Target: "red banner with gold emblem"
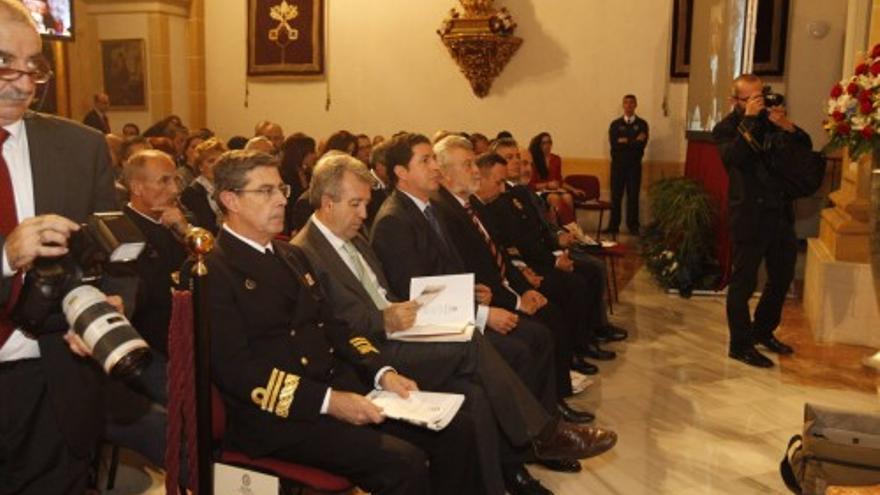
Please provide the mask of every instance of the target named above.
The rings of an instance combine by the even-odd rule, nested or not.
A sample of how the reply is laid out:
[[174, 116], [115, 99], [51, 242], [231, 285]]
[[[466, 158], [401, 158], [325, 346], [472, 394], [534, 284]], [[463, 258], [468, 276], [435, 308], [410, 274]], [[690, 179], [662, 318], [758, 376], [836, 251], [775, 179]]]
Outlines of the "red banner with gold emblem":
[[303, 75], [307, 76], [322, 75], [324, 71], [324, 0], [248, 0], [248, 76], [276, 76]]

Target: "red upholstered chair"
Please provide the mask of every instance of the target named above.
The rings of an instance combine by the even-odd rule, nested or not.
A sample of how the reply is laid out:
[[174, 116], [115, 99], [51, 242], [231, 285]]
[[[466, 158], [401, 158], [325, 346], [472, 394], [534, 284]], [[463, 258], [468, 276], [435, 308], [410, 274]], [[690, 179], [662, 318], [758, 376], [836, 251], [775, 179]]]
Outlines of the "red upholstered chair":
[[[252, 458], [242, 453], [230, 449], [224, 448], [217, 459], [220, 462], [271, 474], [295, 486], [321, 492], [330, 493], [348, 492], [354, 487], [346, 478], [315, 468], [268, 457], [258, 458]], [[215, 443], [219, 444], [224, 435], [226, 422], [225, 407], [217, 389], [212, 386], [212, 435]]]
[[582, 198], [575, 197], [575, 208], [591, 211], [598, 211], [599, 215], [598, 225], [596, 235], [597, 241], [600, 237], [602, 228], [602, 223], [605, 211], [610, 211], [611, 207], [611, 203], [600, 199], [600, 186], [598, 178], [592, 175], [569, 175], [564, 178], [564, 182], [570, 186], [583, 190], [587, 195]]

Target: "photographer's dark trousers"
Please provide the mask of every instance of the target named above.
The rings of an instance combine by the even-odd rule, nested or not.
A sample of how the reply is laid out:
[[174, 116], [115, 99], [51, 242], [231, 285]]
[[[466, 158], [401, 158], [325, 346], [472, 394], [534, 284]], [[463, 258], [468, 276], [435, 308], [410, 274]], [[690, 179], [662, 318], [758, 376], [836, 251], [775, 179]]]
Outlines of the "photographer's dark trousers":
[[639, 202], [642, 168], [641, 160], [636, 161], [628, 160], [612, 160], [611, 171], [611, 186], [612, 194], [611, 199], [612, 207], [611, 216], [608, 228], [615, 231], [620, 227], [622, 213], [621, 209], [624, 191], [627, 197], [626, 212], [626, 223], [630, 231], [636, 232], [640, 228], [639, 215]]
[[87, 485], [90, 460], [89, 456], [76, 456], [69, 449], [55, 416], [55, 410], [50, 403], [46, 377], [41, 359], [27, 359], [0, 363], [0, 494], [66, 495], [83, 493]]
[[[732, 270], [726, 302], [726, 309], [730, 334], [730, 348], [739, 349], [752, 345], [757, 341], [771, 336], [780, 323], [782, 308], [788, 289], [793, 279], [797, 253], [797, 247], [793, 224], [785, 219], [780, 219], [776, 228], [767, 229], [758, 236], [746, 242], [732, 242]], [[765, 261], [767, 280], [752, 319], [749, 307], [749, 301], [756, 287], [758, 271], [762, 260]]]

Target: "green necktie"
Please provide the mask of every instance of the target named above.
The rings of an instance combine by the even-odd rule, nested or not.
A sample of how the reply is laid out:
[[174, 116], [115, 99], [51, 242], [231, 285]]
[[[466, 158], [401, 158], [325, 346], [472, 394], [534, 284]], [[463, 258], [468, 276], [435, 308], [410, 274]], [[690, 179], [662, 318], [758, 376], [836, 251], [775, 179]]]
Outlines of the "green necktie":
[[380, 310], [384, 310], [389, 304], [381, 294], [377, 284], [369, 274], [361, 260], [358, 250], [351, 242], [346, 241], [342, 247], [348, 256], [354, 267], [356, 276], [365, 290], [371, 298], [376, 306]]

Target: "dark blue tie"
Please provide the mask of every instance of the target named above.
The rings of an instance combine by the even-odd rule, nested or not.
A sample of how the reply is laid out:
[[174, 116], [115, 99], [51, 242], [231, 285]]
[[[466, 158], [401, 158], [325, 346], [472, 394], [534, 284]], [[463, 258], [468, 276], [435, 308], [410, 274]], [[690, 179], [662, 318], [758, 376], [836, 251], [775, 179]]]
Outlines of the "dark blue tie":
[[431, 227], [441, 242], [443, 249], [448, 256], [451, 252], [451, 249], [450, 249], [441, 226], [438, 220], [434, 214], [432, 206], [428, 204], [423, 211], [423, 213]]

